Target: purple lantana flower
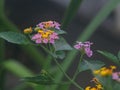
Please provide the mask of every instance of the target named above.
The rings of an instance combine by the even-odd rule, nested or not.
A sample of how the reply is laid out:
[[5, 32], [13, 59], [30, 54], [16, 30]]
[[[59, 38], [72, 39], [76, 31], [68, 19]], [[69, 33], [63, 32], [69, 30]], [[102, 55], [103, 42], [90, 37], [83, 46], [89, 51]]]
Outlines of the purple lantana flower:
[[78, 42], [77, 40], [77, 44], [74, 45], [74, 48], [81, 51], [82, 52], [83, 52], [89, 57], [91, 57], [93, 55], [93, 51], [91, 49], [91, 45], [94, 44], [88, 41], [84, 42]]
[[60, 24], [58, 22], [54, 21], [44, 21], [46, 22], [42, 22], [37, 25], [37, 27], [39, 27], [41, 29], [45, 29], [54, 28], [59, 30], [60, 28]]

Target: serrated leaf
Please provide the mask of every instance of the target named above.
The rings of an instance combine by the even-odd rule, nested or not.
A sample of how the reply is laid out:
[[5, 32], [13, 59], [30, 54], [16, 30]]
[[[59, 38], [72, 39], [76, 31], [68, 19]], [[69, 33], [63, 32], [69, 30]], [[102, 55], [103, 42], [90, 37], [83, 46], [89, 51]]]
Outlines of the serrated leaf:
[[56, 51], [65, 50], [72, 50], [72, 47], [68, 44], [64, 38], [60, 37], [60, 39], [55, 42], [54, 45]]
[[0, 34], [0, 38], [2, 38], [7, 41], [12, 43], [19, 44], [25, 44], [23, 45], [28, 44], [30, 43], [26, 36], [20, 33], [14, 32], [9, 32], [11, 31], [7, 32], [1, 32]]
[[100, 61], [97, 61], [93, 60], [95, 61], [92, 60], [88, 61], [84, 60], [84, 61], [80, 63], [79, 72], [85, 71], [88, 70], [95, 70], [100, 68], [105, 65], [104, 63]]
[[118, 58], [113, 54], [109, 52], [105, 51], [102, 51], [98, 50], [98, 54], [99, 53], [107, 58], [113, 62], [117, 64], [119, 64]]
[[63, 51], [56, 51], [56, 56], [61, 59], [63, 59], [65, 56], [65, 52]]

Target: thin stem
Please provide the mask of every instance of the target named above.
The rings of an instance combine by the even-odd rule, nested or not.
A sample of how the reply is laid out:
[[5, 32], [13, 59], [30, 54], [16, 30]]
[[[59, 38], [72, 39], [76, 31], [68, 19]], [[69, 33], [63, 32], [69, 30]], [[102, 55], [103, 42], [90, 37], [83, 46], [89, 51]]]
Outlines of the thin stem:
[[83, 88], [81, 87], [73, 80], [65, 73], [61, 66], [55, 58], [54, 61], [55, 61], [59, 68], [69, 81], [73, 84], [78, 88], [81, 90], [83, 90]]
[[78, 88], [81, 90], [83, 90], [83, 88], [81, 87], [73, 80], [66, 74], [62, 68], [62, 67], [58, 62], [56, 59], [56, 58], [52, 52], [47, 49], [47, 48], [42, 45], [40, 45], [46, 52], [53, 56], [54, 59], [53, 59], [59, 68], [68, 80]]
[[83, 53], [81, 53], [80, 59], [75, 73], [72, 80], [75, 80], [78, 74], [81, 61], [82, 61], [84, 55], [84, 51]]

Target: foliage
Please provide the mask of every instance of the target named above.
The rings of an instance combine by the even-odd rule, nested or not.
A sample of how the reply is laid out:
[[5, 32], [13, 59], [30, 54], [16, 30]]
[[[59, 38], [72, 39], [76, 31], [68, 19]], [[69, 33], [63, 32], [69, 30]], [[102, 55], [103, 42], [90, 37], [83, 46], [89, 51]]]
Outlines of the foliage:
[[[53, 68], [51, 63], [52, 59], [56, 64], [57, 65], [53, 67], [59, 67], [59, 71], [58, 68], [55, 70], [54, 75], [52, 75], [46, 71], [42, 71], [39, 75], [35, 75], [28, 69], [25, 66], [18, 62], [14, 60], [3, 61], [4, 59], [4, 49], [3, 47], [0, 52], [1, 58], [0, 56], [1, 61], [1, 65], [4, 69], [8, 70], [13, 73], [17, 76], [22, 78], [21, 81], [25, 83], [17, 88], [16, 89], [20, 90], [21, 87], [26, 87], [26, 83], [32, 83], [32, 88], [33, 86], [35, 90], [45, 90], [45, 89], [42, 85], [52, 86], [51, 87], [51, 89], [54, 90], [60, 85], [64, 85], [66, 86], [62, 89], [64, 90], [68, 90], [68, 87], [72, 84], [78, 88], [79, 90], [83, 90], [85, 89], [83, 87], [78, 84], [75, 80], [79, 74], [80, 73], [87, 70], [91, 70], [93, 74], [93, 76], [97, 78], [98, 79], [97, 84], [95, 87], [89, 87], [85, 90], [92, 90], [92, 88], [96, 88], [96, 90], [113, 90], [120, 89], [119, 80], [114, 80], [111, 74], [115, 72], [111, 72], [110, 76], [104, 77], [94, 74], [94, 70], [100, 69], [102, 71], [100, 68], [102, 68], [105, 64], [99, 60], [84, 60], [84, 57], [83, 57], [86, 53], [89, 47], [85, 45], [85, 46], [79, 48], [78, 51], [81, 53], [79, 62], [75, 72], [72, 79], [66, 72], [73, 60], [75, 56], [76, 58], [77, 51], [71, 47], [63, 37], [62, 34], [66, 34], [67, 32], [63, 30], [59, 29], [59, 24], [54, 21], [52, 22], [52, 21], [44, 22], [46, 26], [44, 27], [43, 28], [37, 26], [37, 29], [33, 28], [32, 27], [33, 33], [29, 32], [29, 28], [27, 28], [28, 31], [26, 32], [26, 36], [23, 34], [19, 32], [12, 32], [17, 29], [12, 24], [12, 23], [7, 20], [4, 16], [3, 11], [3, 0], [1, 0], [0, 7], [0, 19], [3, 22], [1, 28], [5, 27], [7, 27], [5, 28], [12, 27], [13, 31], [4, 32], [0, 32], [0, 36], [1, 40], [0, 40], [2, 48], [4, 45], [4, 41], [2, 39], [6, 40], [8, 42], [21, 45], [34, 45], [43, 48], [43, 49], [48, 55], [52, 57], [50, 61], [45, 65], [47, 65], [51, 68]], [[78, 38], [79, 41], [85, 41], [93, 34], [96, 29], [110, 13], [115, 7], [118, 4], [119, 0], [112, 0], [106, 5], [104, 6], [98, 14]], [[71, 0], [71, 2], [63, 20], [62, 27], [62, 28], [66, 28], [67, 26], [71, 21], [75, 15], [77, 11], [80, 4], [81, 4], [82, 0]], [[119, 50], [118, 55], [115, 55], [111, 53], [106, 51], [102, 51], [98, 50], [98, 54], [99, 53], [107, 58], [119, 66], [120, 62], [120, 52]], [[37, 59], [39, 63], [39, 59], [43, 60], [41, 62], [47, 58], [44, 58], [42, 52], [40, 55], [42, 56], [39, 56], [39, 54], [36, 49], [30, 46], [31, 49], [27, 48], [23, 48], [27, 51], [36, 59]], [[34, 35], [36, 35], [41, 36], [37, 34], [39, 34], [43, 35], [42, 36], [42, 42], [38, 42], [39, 38], [32, 39]], [[3, 89], [3, 87], [2, 87], [4, 83], [1, 84], [1, 83], [5, 79], [1, 80], [3, 73], [1, 68], [0, 75], [1, 73], [0, 77], [1, 81], [0, 82], [0, 89], [4, 90]], [[61, 65], [57, 59], [64, 59]], [[64, 81], [61, 80], [64, 75], [67, 79], [68, 80]], [[66, 51], [71, 51], [67, 56], [66, 55]], [[48, 41], [46, 42], [45, 40], [47, 37]], [[52, 72], [52, 69], [49, 69], [50, 72]], [[51, 25], [51, 22], [54, 24], [55, 25]], [[46, 35], [46, 32], [50, 34]], [[102, 85], [99, 88], [98, 85]], [[41, 33], [40, 33], [42, 28], [43, 29]], [[51, 41], [54, 39], [56, 41]], [[116, 73], [119, 74], [119, 71]], [[44, 65], [44, 61], [42, 64]], [[110, 69], [106, 69], [104, 70], [108, 70]], [[52, 38], [51, 40], [49, 39]], [[25, 47], [27, 46], [22, 46]]]

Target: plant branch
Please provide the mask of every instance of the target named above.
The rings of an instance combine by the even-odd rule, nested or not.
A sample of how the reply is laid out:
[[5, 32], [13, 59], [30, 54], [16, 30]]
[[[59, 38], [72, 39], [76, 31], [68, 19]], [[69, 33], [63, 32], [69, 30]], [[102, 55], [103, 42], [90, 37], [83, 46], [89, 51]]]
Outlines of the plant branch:
[[78, 74], [80, 66], [80, 64], [83, 59], [84, 53], [81, 53], [80, 59], [76, 70], [72, 80], [75, 80]]
[[81, 87], [73, 80], [66, 74], [62, 68], [62, 67], [55, 58], [54, 60], [55, 62], [61, 71], [69, 81], [73, 84], [78, 88], [81, 90], [83, 90], [83, 88]]

